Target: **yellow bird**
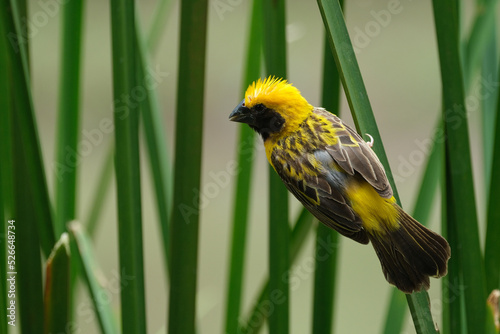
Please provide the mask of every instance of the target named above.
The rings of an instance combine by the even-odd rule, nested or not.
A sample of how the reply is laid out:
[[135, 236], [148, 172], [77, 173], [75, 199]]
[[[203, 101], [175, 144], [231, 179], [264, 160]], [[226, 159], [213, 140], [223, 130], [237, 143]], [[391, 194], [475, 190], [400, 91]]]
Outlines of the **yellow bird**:
[[281, 178], [287, 188], [319, 221], [343, 235], [363, 244], [371, 242], [380, 261], [386, 280], [405, 293], [410, 293], [429, 288], [429, 276], [438, 277], [446, 275], [450, 249], [449, 245], [443, 237], [423, 226], [400, 208], [395, 199], [383, 167], [378, 158], [371, 148], [371, 143], [367, 143], [338, 117], [322, 108], [316, 108], [309, 104], [296, 87], [281, 79], [270, 77], [251, 84], [245, 94], [245, 98], [230, 114], [229, 120], [247, 124], [261, 135], [269, 162]]

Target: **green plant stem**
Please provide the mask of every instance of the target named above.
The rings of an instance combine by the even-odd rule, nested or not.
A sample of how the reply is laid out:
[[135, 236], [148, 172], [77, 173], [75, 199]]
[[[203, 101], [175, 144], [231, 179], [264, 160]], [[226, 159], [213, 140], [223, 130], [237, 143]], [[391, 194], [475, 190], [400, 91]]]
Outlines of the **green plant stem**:
[[[269, 294], [269, 289], [270, 283], [268, 278], [260, 289], [253, 308], [246, 320], [240, 323], [237, 333], [255, 334], [259, 332], [269, 314], [266, 310], [271, 303], [274, 307], [277, 301], [273, 300]], [[298, 217], [291, 233], [290, 234], [290, 266], [295, 261], [304, 244], [312, 225], [313, 217], [304, 207]], [[334, 252], [337, 245], [327, 240], [322, 249], [330, 254]]]
[[[86, 281], [96, 314], [100, 329], [103, 334], [108, 334], [119, 333], [116, 322], [111, 305], [111, 303], [102, 303], [102, 296], [108, 293], [99, 283], [98, 277], [101, 275], [97, 266], [90, 239], [82, 227], [77, 221], [73, 221], [68, 226], [72, 248], [76, 250], [72, 257], [78, 262], [81, 267], [80, 271]], [[126, 278], [122, 283], [128, 282], [131, 278]]]
[[491, 37], [494, 36], [495, 26], [495, 14], [498, 13], [498, 0], [484, 0], [478, 1], [478, 5], [476, 9], [475, 17], [471, 31], [466, 45], [464, 57], [467, 65], [464, 70], [465, 84], [470, 83], [472, 78], [481, 65], [485, 51], [491, 43]]
[[[7, 276], [6, 271], [8, 251], [7, 245], [7, 224], [13, 213], [13, 190], [12, 179], [13, 175], [12, 164], [13, 157], [12, 148], [12, 126], [11, 113], [12, 107], [11, 94], [9, 80], [12, 76], [10, 72], [10, 66], [6, 50], [8, 46], [7, 34], [4, 28], [4, 24], [0, 24], [0, 54], [0, 73], [4, 73], [0, 77], [0, 104], [5, 109], [0, 114], [0, 156], [4, 158], [0, 160], [0, 204], [0, 220], [0, 278], [1, 282], [6, 282]], [[7, 309], [7, 284], [0, 284], [0, 307], [3, 311]], [[0, 332], [7, 333], [7, 323], [8, 319], [5, 315], [0, 318]]]
[[27, 45], [23, 39], [23, 30], [20, 25], [21, 15], [25, 15], [26, 3], [22, 1], [18, 2], [1, 0], [0, 5], [0, 22], [3, 26], [3, 31], [15, 34], [5, 50], [10, 70], [9, 77], [11, 83], [12, 103], [8, 103], [4, 112], [9, 113], [10, 124], [3, 126], [9, 126], [12, 130], [12, 177], [13, 209], [11, 213], [14, 218], [12, 231], [16, 238], [8, 245], [13, 245], [15, 250], [15, 264], [8, 265], [8, 278], [15, 281], [17, 306], [16, 318], [20, 321], [14, 323], [21, 327], [21, 333], [43, 333], [43, 300], [41, 266], [40, 241], [46, 256], [54, 243], [54, 236], [52, 226], [52, 216], [36, 128], [29, 84], [29, 75]]
[[67, 331], [70, 318], [70, 257], [69, 238], [67, 233], [63, 233], [56, 244], [47, 261], [46, 268], [46, 279], [44, 301], [45, 310], [44, 317], [44, 333], [64, 333]]
[[[160, 76], [154, 81], [154, 85], [151, 84], [151, 75], [146, 72], [151, 68], [148, 58], [148, 53], [139, 28], [140, 24], [136, 24], [136, 44], [138, 45], [137, 62], [137, 76], [141, 87], [145, 87], [146, 96], [140, 102], [141, 114], [144, 128], [143, 132], [146, 140], [146, 145], [149, 158], [158, 215], [159, 227], [161, 231], [165, 272], [167, 277], [169, 272], [169, 227], [170, 223], [172, 198], [171, 187], [172, 179], [171, 164], [167, 155], [167, 149], [166, 145], [167, 141], [165, 137], [157, 94], [155, 89], [165, 78]], [[159, 75], [169, 75], [165, 72], [160, 72]]]
[[80, 86], [80, 69], [82, 34], [82, 27], [83, 5], [81, 0], [67, 2], [62, 5], [62, 44], [58, 127], [55, 168], [55, 203], [56, 211], [54, 228], [57, 236], [61, 235], [66, 229], [66, 223], [75, 218], [76, 204], [76, 191], [78, 159], [79, 154], [77, 145], [79, 130]]
[[[336, 231], [319, 223], [317, 230], [316, 241], [315, 264], [316, 271], [315, 271], [312, 330], [312, 334], [328, 333], [332, 333], [333, 325], [335, 294], [335, 288], [337, 273], [337, 265], [338, 251], [331, 253], [325, 253], [323, 245], [330, 239], [332, 243], [337, 244], [339, 237]], [[322, 91], [322, 106], [326, 109], [332, 111], [338, 110], [336, 113], [339, 117], [340, 105], [340, 81], [339, 76], [326, 34], [324, 40], [323, 76]]]
[[463, 294], [466, 300], [465, 309], [467, 327], [470, 333], [483, 333], [485, 328], [485, 303], [486, 299], [485, 274], [479, 240], [472, 171], [463, 79], [460, 55], [460, 46], [459, 35], [460, 29], [458, 1], [433, 0], [433, 4], [441, 71], [443, 98], [443, 117], [446, 140], [445, 145], [445, 166], [446, 176], [445, 180], [447, 224], [450, 246], [458, 260], [450, 265], [457, 264], [460, 268], [454, 273], [463, 275], [455, 277], [448, 275], [449, 283], [463, 279], [463, 284], [466, 288], [455, 292], [458, 296]]
[[500, 257], [497, 255], [500, 254], [500, 244], [499, 240], [500, 234], [500, 205], [497, 204], [500, 203], [500, 146], [500, 90], [499, 88], [496, 110], [496, 115], [494, 125], [494, 142], [492, 146], [496, 148], [493, 152], [491, 168], [491, 178], [489, 186], [489, 192], [487, 210], [487, 226], [485, 246], [485, 262], [487, 289], [488, 294], [494, 289], [498, 289], [500, 282]]
[[[482, 114], [482, 128], [484, 171], [484, 183], [487, 189], [491, 182], [492, 172], [496, 170], [492, 168], [492, 162], [494, 151], [495, 129], [498, 91], [489, 90], [493, 87], [483, 87], [487, 92], [481, 100]], [[497, 25], [493, 24], [492, 28], [493, 32], [488, 42], [489, 45], [483, 56], [483, 62], [481, 70], [481, 77], [494, 82], [498, 82], [499, 75], [497, 43], [497, 35], [495, 31]], [[496, 79], [494, 76], [495, 72], [497, 74]]]
[[19, 138], [18, 146], [13, 148], [20, 154], [24, 154], [23, 160], [26, 164], [26, 178], [24, 186], [28, 188], [32, 198], [32, 208], [39, 235], [41, 247], [47, 257], [55, 243], [55, 235], [53, 225], [52, 205], [49, 198], [44, 166], [42, 159], [41, 151], [36, 124], [29, 80], [27, 47], [21, 27], [21, 19], [18, 6], [22, 2], [2, 0], [0, 4], [0, 21], [4, 26], [4, 31], [14, 32], [14, 37], [6, 51], [12, 71], [12, 97], [16, 110], [15, 126], [12, 132], [18, 132]]
[[[253, 130], [245, 124], [239, 125], [239, 137], [237, 151], [237, 160], [238, 172], [236, 177], [235, 196], [233, 208], [232, 231], [230, 259], [230, 264], [228, 274], [228, 284], [225, 320], [225, 333], [236, 333], [238, 328], [238, 321], [242, 304], [241, 299], [244, 274], [245, 252], [248, 219], [250, 202], [252, 173], [254, 164], [253, 162], [255, 157], [253, 148], [255, 144], [255, 134]], [[262, 30], [261, 24], [262, 20], [262, 0], [254, 0], [252, 7], [247, 48], [245, 75], [243, 82], [243, 87], [246, 88], [255, 78], [259, 77], [261, 66], [261, 60]]]
[[172, 0], [161, 0], [157, 2], [157, 6], [154, 11], [154, 15], [151, 21], [152, 23], [147, 35], [147, 41], [146, 39], [147, 48], [151, 54], [155, 54], [159, 44], [160, 39], [164, 30], [164, 28], [168, 21], [167, 19], [172, 7]]
[[[20, 131], [13, 131], [14, 136], [13, 141], [13, 161], [14, 171], [13, 175], [14, 183], [14, 214], [15, 220], [14, 224], [15, 240], [15, 268], [9, 266], [8, 271], [17, 273], [8, 277], [15, 280], [17, 302], [19, 306], [16, 313], [20, 320], [21, 334], [37, 334], [43, 332], [43, 313], [44, 307], [43, 303], [42, 272], [41, 256], [39, 247], [40, 241], [37, 228], [35, 224], [37, 218], [35, 212], [33, 194], [30, 189], [27, 163], [25, 159], [25, 152], [17, 148], [22, 147], [22, 140]], [[14, 124], [13, 129], [20, 129], [19, 114], [19, 109], [13, 108], [10, 113]]]
[[[289, 333], [289, 284], [283, 277], [289, 267], [289, 236], [288, 207], [288, 192], [273, 168], [269, 165], [269, 293], [270, 300], [275, 304], [274, 311], [268, 316], [269, 332], [285, 334]], [[263, 2], [264, 13], [263, 17], [264, 41], [264, 51], [266, 70], [267, 74], [279, 77], [286, 78], [286, 66], [285, 9], [285, 0], [272, 1], [268, 0]]]
[[174, 182], [173, 215], [171, 227], [171, 267], [168, 327], [170, 334], [195, 334], [195, 329], [198, 234], [200, 213], [199, 209], [200, 201], [199, 195], [201, 168], [205, 67], [207, 11], [208, 5], [207, 0], [186, 0], [181, 2], [179, 65], [177, 100]]
[[95, 235], [98, 221], [105, 203], [106, 203], [107, 194], [109, 193], [111, 183], [111, 179], [113, 175], [114, 149], [113, 147], [109, 147], [105, 160], [101, 169], [95, 185], [95, 189], [92, 193], [92, 200], [87, 218], [84, 220], [86, 229], [92, 239]]
[[[138, 132], [139, 124], [139, 112], [137, 100], [130, 103], [123, 103], [115, 102], [114, 108], [115, 134], [115, 168], [117, 188], [119, 251], [119, 255], [121, 272], [135, 277], [121, 292], [122, 330], [126, 333], [146, 333], [146, 324], [142, 237], [139, 144]], [[136, 73], [136, 57], [134, 0], [111, 0], [111, 7], [112, 49], [114, 101], [120, 101], [121, 97], [126, 96], [132, 97], [137, 88]]]

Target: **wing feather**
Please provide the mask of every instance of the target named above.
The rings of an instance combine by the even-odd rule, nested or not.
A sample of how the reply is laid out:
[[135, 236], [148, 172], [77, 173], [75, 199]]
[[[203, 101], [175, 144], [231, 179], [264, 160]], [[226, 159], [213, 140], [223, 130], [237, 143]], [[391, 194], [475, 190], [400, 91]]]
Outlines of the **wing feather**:
[[[339, 171], [332, 170], [324, 167], [333, 164], [333, 159], [327, 154], [329, 161], [328, 162], [317, 160], [320, 164], [314, 171], [315, 173], [311, 174], [306, 171], [305, 166], [310, 165], [311, 156], [305, 155], [293, 160], [287, 161], [285, 166], [276, 159], [273, 160], [273, 166], [282, 179], [287, 188], [318, 220], [342, 234], [354, 240], [364, 244], [368, 243], [368, 238], [362, 226], [360, 219], [354, 212], [345, 198], [342, 193], [340, 185], [340, 178], [344, 178], [346, 174]], [[294, 170], [293, 177], [290, 173], [290, 170]]]
[[343, 123], [341, 119], [321, 108], [315, 108], [314, 113], [326, 119], [330, 122], [335, 130], [335, 135], [338, 139], [335, 144], [327, 146], [325, 149], [341, 168], [351, 175], [358, 173], [384, 198], [391, 198], [393, 193], [385, 172], [383, 166], [376, 155], [359, 134], [347, 125]]

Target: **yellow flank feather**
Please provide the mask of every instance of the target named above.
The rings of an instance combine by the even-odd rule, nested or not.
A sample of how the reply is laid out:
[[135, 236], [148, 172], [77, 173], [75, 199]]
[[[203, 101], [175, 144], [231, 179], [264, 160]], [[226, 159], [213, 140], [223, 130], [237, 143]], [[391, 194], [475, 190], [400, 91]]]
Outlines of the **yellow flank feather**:
[[397, 208], [394, 204], [396, 202], [394, 197], [387, 199], [381, 197], [369, 183], [365, 182], [352, 181], [347, 188], [346, 191], [347, 196], [351, 203], [352, 208], [356, 214], [360, 217], [364, 228], [370, 233], [377, 232], [380, 234], [384, 234], [387, 232], [394, 231], [399, 228], [398, 217], [399, 216]]

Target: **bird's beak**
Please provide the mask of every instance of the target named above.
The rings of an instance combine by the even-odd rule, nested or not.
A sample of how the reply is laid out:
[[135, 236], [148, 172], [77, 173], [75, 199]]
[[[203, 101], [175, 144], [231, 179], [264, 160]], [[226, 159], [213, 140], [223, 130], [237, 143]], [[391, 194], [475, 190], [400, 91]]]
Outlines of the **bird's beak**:
[[231, 121], [250, 124], [254, 123], [255, 119], [254, 120], [254, 115], [252, 114], [250, 109], [245, 106], [244, 105], [245, 100], [243, 100], [231, 113], [229, 116], [229, 120]]

